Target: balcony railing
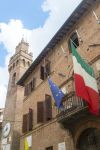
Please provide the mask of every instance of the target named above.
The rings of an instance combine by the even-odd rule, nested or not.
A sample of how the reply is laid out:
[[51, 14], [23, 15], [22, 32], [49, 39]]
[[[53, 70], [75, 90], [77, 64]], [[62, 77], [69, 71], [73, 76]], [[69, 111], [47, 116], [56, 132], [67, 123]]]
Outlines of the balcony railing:
[[76, 118], [72, 116], [76, 116], [77, 119], [77, 115], [78, 113], [78, 117], [81, 113], [79, 113], [87, 110], [87, 106], [84, 100], [82, 100], [82, 98], [76, 96], [75, 93], [76, 92], [72, 92], [70, 93], [64, 98], [63, 103], [64, 108], [60, 109], [58, 112], [57, 116], [58, 122], [62, 122], [66, 120], [70, 120], [71, 119], [72, 121], [72, 118]]

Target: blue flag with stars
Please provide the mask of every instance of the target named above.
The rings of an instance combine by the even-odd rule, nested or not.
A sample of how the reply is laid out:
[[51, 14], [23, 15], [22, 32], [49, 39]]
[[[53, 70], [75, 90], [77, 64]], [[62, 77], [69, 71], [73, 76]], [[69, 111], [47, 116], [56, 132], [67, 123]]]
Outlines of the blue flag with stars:
[[62, 101], [63, 96], [64, 98], [64, 93], [54, 84], [50, 78], [49, 77], [48, 81], [51, 91], [55, 101], [57, 107], [59, 108], [63, 108]]

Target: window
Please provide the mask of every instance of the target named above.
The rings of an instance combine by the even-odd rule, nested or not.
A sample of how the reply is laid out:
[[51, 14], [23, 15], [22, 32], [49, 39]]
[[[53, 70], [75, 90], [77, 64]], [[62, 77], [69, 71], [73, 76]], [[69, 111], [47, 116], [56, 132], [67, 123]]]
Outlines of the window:
[[28, 114], [24, 114], [23, 117], [23, 121], [22, 132], [24, 133], [28, 131], [27, 128], [28, 130], [27, 126], [28, 116]]
[[52, 119], [52, 103], [51, 96], [49, 95], [45, 95], [45, 111], [46, 117], [45, 115], [45, 120], [48, 121]]
[[30, 107], [29, 109], [29, 113], [23, 115], [23, 121], [22, 132], [25, 133], [32, 130], [33, 126], [33, 111]]
[[13, 65], [13, 68], [15, 68], [15, 62]]
[[35, 87], [35, 83], [36, 79], [34, 77], [33, 79], [29, 84], [29, 94], [33, 91]]
[[50, 95], [45, 95], [45, 101], [37, 102], [37, 123], [43, 123], [52, 119], [52, 100]]
[[12, 69], [12, 65], [9, 69], [9, 71], [10, 73]]
[[73, 45], [74, 45], [76, 49], [79, 45], [79, 42], [77, 33], [75, 31], [70, 37], [68, 45], [69, 45], [69, 49], [71, 52], [71, 39], [73, 41]]
[[50, 69], [50, 61], [48, 61], [45, 68], [46, 68], [46, 76], [47, 78], [49, 74], [50, 75], [51, 70]]
[[24, 92], [24, 96], [27, 96], [28, 94], [28, 85], [25, 85]]
[[12, 77], [12, 86], [15, 86], [16, 80], [16, 72], [15, 72]]
[[30, 66], [30, 62], [29, 61], [27, 62], [28, 66]]
[[18, 65], [19, 61], [18, 59], [16, 62], [16, 67]]
[[29, 109], [29, 131], [31, 131], [33, 127], [33, 111], [30, 107]]
[[53, 150], [53, 146], [51, 146], [46, 148], [44, 149], [46, 150]]
[[40, 77], [43, 81], [45, 78], [45, 67], [43, 66], [41, 66], [40, 71]]
[[50, 68], [50, 61], [46, 60], [45, 66], [42, 65], [40, 69], [40, 77], [43, 81], [44, 80], [48, 77], [48, 74], [49, 76], [51, 71]]
[[44, 121], [44, 102], [40, 101], [42, 102], [37, 102], [37, 123], [43, 123]]
[[25, 66], [25, 59], [21, 60], [23, 61], [23, 66]]
[[36, 78], [33, 78], [33, 79], [30, 83], [25, 86], [24, 95], [24, 96], [28, 96], [35, 88]]

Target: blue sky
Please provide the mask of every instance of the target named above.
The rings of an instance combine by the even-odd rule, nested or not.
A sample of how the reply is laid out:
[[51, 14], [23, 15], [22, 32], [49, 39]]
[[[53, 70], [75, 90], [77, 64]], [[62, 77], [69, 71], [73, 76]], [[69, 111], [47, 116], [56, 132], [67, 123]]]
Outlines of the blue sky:
[[[40, 26], [43, 26], [44, 22], [48, 16], [48, 12], [44, 13], [41, 7], [41, 6], [43, 2], [43, 0], [37, 0], [39, 1], [35, 0], [1, 0], [0, 5], [0, 14], [3, 14], [1, 15], [0, 16], [0, 22], [3, 22], [8, 23], [10, 19], [18, 19], [22, 21], [24, 25], [25, 28], [31, 29], [36, 28]], [[4, 46], [2, 42], [0, 45], [0, 66], [4, 66], [5, 64], [4, 65], [5, 59], [5, 57], [7, 54], [6, 48]]]
[[8, 54], [6, 49], [5, 49], [3, 44], [1, 42], [0, 47], [0, 66], [4, 67], [5, 65], [4, 61], [5, 63], [5, 56]]
[[0, 16], [0, 22], [8, 22], [10, 18], [18, 19], [22, 20], [22, 21], [24, 24], [24, 26], [30, 29], [35, 28], [38, 26], [42, 26], [45, 20], [48, 16], [48, 13], [43, 13], [41, 6], [43, 2], [43, 0], [1, 0], [0, 5], [0, 14], [3, 14], [1, 15]]
[[29, 51], [33, 52], [33, 60], [35, 59], [58, 30], [70, 15], [77, 6], [82, 0], [1, 0], [0, 3], [0, 108], [5, 106], [5, 102], [7, 89], [8, 79], [9, 81], [8, 66], [10, 57], [15, 53], [15, 48], [21, 40], [24, 36], [24, 40], [29, 43], [30, 47], [29, 46]]

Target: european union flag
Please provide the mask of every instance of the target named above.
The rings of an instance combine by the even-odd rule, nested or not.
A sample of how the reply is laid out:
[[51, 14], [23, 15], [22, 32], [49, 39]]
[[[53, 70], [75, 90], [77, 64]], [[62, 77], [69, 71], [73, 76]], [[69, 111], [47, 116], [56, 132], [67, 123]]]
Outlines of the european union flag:
[[50, 78], [48, 80], [52, 94], [55, 100], [56, 104], [56, 105], [58, 108], [62, 108], [63, 106], [61, 102], [62, 102], [62, 98], [64, 97], [64, 93], [54, 84]]

